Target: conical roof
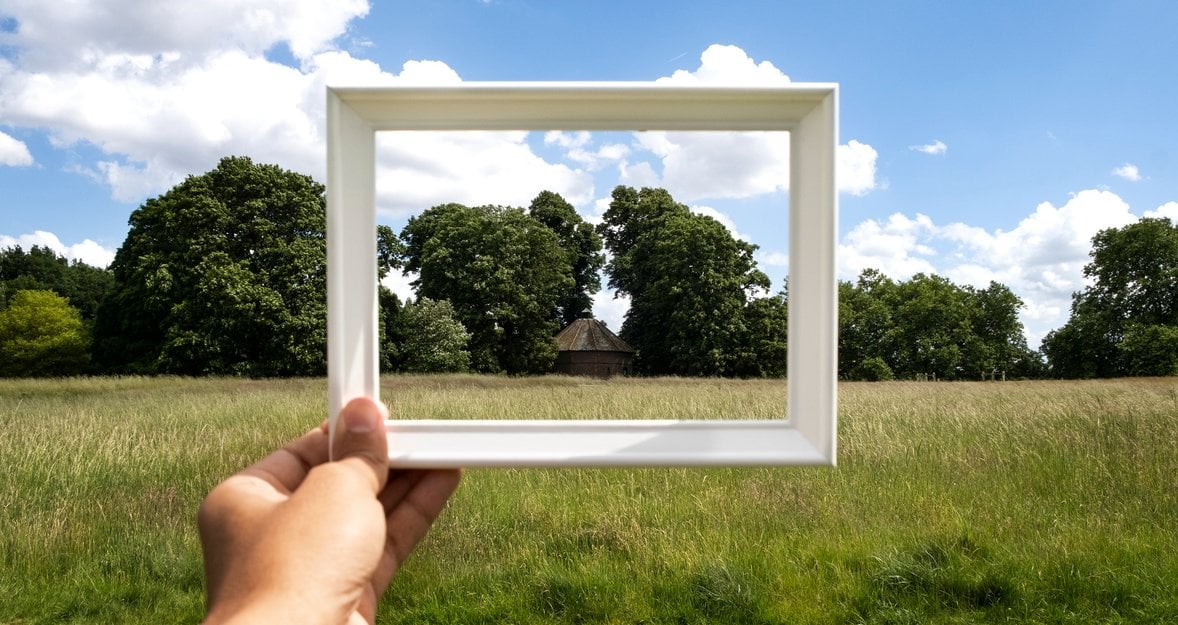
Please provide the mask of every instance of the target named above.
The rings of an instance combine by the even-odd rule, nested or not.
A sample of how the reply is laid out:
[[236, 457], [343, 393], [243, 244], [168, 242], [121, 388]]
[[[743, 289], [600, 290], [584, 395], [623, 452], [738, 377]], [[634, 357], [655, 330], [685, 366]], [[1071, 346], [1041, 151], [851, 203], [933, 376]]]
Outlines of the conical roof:
[[559, 351], [604, 351], [633, 353], [635, 350], [611, 331], [599, 320], [588, 318], [576, 319], [556, 336]]

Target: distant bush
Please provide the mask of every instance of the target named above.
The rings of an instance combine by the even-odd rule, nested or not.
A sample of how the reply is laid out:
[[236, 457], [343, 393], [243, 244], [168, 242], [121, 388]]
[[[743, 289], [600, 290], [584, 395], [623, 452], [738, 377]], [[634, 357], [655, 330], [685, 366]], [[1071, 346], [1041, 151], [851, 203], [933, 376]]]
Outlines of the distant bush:
[[871, 381], [877, 381], [894, 380], [894, 375], [891, 369], [882, 358], [873, 356], [865, 359], [851, 371], [850, 376], [852, 380]]
[[0, 377], [35, 377], [75, 375], [84, 372], [89, 363], [90, 340], [78, 310], [69, 305], [67, 300], [51, 291], [19, 290], [10, 298], [8, 307], [0, 312]]

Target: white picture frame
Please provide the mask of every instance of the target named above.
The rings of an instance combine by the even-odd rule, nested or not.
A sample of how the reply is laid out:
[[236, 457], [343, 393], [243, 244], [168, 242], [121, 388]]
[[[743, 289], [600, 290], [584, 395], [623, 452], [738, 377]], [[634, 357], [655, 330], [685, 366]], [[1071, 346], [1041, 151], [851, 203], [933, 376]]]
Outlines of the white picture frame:
[[837, 84], [795, 83], [779, 87], [668, 86], [651, 83], [465, 83], [454, 86], [327, 88], [328, 414], [332, 432], [340, 409], [353, 397], [366, 396], [379, 401], [375, 133], [385, 131], [585, 130], [590, 131], [786, 131], [790, 132], [789, 245], [788, 411], [778, 420], [679, 420], [673, 414], [658, 420], [388, 420], [390, 466], [399, 467], [794, 465], [834, 465], [836, 461], [837, 291], [836, 273], [837, 201], [835, 174], [838, 100]]

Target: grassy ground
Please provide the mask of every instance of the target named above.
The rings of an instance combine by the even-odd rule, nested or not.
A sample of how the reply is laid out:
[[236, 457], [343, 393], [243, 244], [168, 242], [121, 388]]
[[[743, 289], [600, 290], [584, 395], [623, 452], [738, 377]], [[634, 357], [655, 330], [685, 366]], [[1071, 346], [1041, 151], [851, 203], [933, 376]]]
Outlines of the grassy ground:
[[[380, 615], [386, 623], [1156, 623], [1178, 623], [1178, 379], [1146, 379], [1088, 382], [843, 384], [840, 388], [840, 466], [836, 469], [481, 470], [468, 472], [449, 509], [395, 582]], [[320, 421], [326, 404], [323, 380], [102, 379], [0, 382], [0, 623], [197, 622], [203, 611], [201, 568], [194, 510], [212, 484]], [[540, 417], [654, 418], [671, 410], [682, 415], [771, 418], [784, 406], [783, 383], [754, 381], [512, 379], [461, 377], [388, 377], [383, 393], [396, 415], [415, 418]]]

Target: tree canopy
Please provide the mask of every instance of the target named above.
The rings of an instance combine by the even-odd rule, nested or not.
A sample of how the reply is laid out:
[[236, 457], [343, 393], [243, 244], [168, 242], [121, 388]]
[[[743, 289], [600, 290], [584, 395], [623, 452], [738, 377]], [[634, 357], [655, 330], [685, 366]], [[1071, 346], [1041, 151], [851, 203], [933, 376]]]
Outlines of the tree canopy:
[[69, 305], [66, 299], [51, 291], [43, 290], [18, 290], [10, 297], [6, 308], [0, 310], [0, 377], [32, 377], [76, 375], [84, 372], [89, 362], [90, 340], [78, 310]]
[[753, 254], [757, 246], [734, 238], [727, 228], [710, 217], [693, 213], [663, 189], [618, 187], [598, 229], [612, 257], [606, 269], [611, 286], [630, 297], [631, 302], [620, 335], [637, 350], [635, 367], [648, 374], [703, 375], [758, 375], [766, 372], [749, 368], [758, 361], [755, 348], [773, 346], [773, 338], [752, 336], [752, 328], [777, 330], [775, 326], [764, 321], [781, 316], [771, 312], [772, 301], [755, 307], [758, 323], [750, 325], [748, 312], [753, 293], [769, 289], [769, 279], [757, 269]]
[[1006, 375], [1028, 377], [1040, 375], [1041, 360], [1027, 347], [1018, 311], [1024, 304], [1008, 287], [992, 281], [985, 290], [959, 286], [940, 276], [917, 274], [907, 281], [895, 282], [874, 269], [863, 271], [855, 283], [841, 282], [839, 286], [839, 374], [842, 379], [877, 380], [898, 377], [932, 376], [938, 379], [978, 379], [1002, 372]]
[[211, 172], [190, 177], [160, 197], [149, 199], [131, 215], [129, 233], [111, 265], [115, 286], [100, 309], [95, 329], [95, 356], [108, 370], [150, 373], [233, 374], [257, 376], [318, 375], [325, 371], [326, 318], [325, 285], [325, 188], [310, 178], [272, 165], [256, 164], [244, 157], [226, 157]]
[[558, 298], [557, 304], [562, 326], [570, 324], [578, 318], [592, 315], [592, 295], [600, 291], [600, 272], [604, 262], [601, 239], [594, 228], [580, 217], [573, 206], [558, 194], [550, 191], [542, 191], [531, 203], [528, 214], [555, 233], [568, 258], [572, 271], [573, 285]]
[[419, 273], [413, 284], [419, 297], [450, 301], [456, 316], [471, 334], [469, 351], [473, 368], [479, 372], [519, 374], [548, 372], [556, 357], [555, 333], [559, 328], [561, 298], [567, 296], [575, 286], [571, 258], [557, 234], [522, 209], [497, 206], [468, 207], [457, 203], [432, 207], [410, 219], [400, 235], [404, 246], [405, 270]]
[[1146, 218], [1128, 226], [1103, 230], [1094, 236], [1090, 262], [1085, 266], [1084, 274], [1093, 284], [1073, 296], [1070, 321], [1045, 337], [1042, 348], [1048, 359], [1052, 375], [1069, 378], [1105, 377], [1127, 375], [1172, 375], [1178, 372], [1178, 266], [1178, 228], [1167, 218]]
[[76, 260], [72, 262], [47, 247], [33, 245], [27, 252], [18, 246], [0, 250], [0, 306], [17, 290], [50, 290], [67, 299], [70, 305], [76, 308], [84, 321], [93, 322], [99, 305], [113, 284], [112, 275], [108, 271]]
[[428, 298], [420, 298], [405, 305], [398, 318], [400, 339], [397, 344], [399, 359], [399, 370], [410, 373], [459, 373], [468, 371], [470, 367], [470, 354], [467, 349], [471, 335], [456, 318], [452, 305], [446, 300], [435, 301]]

